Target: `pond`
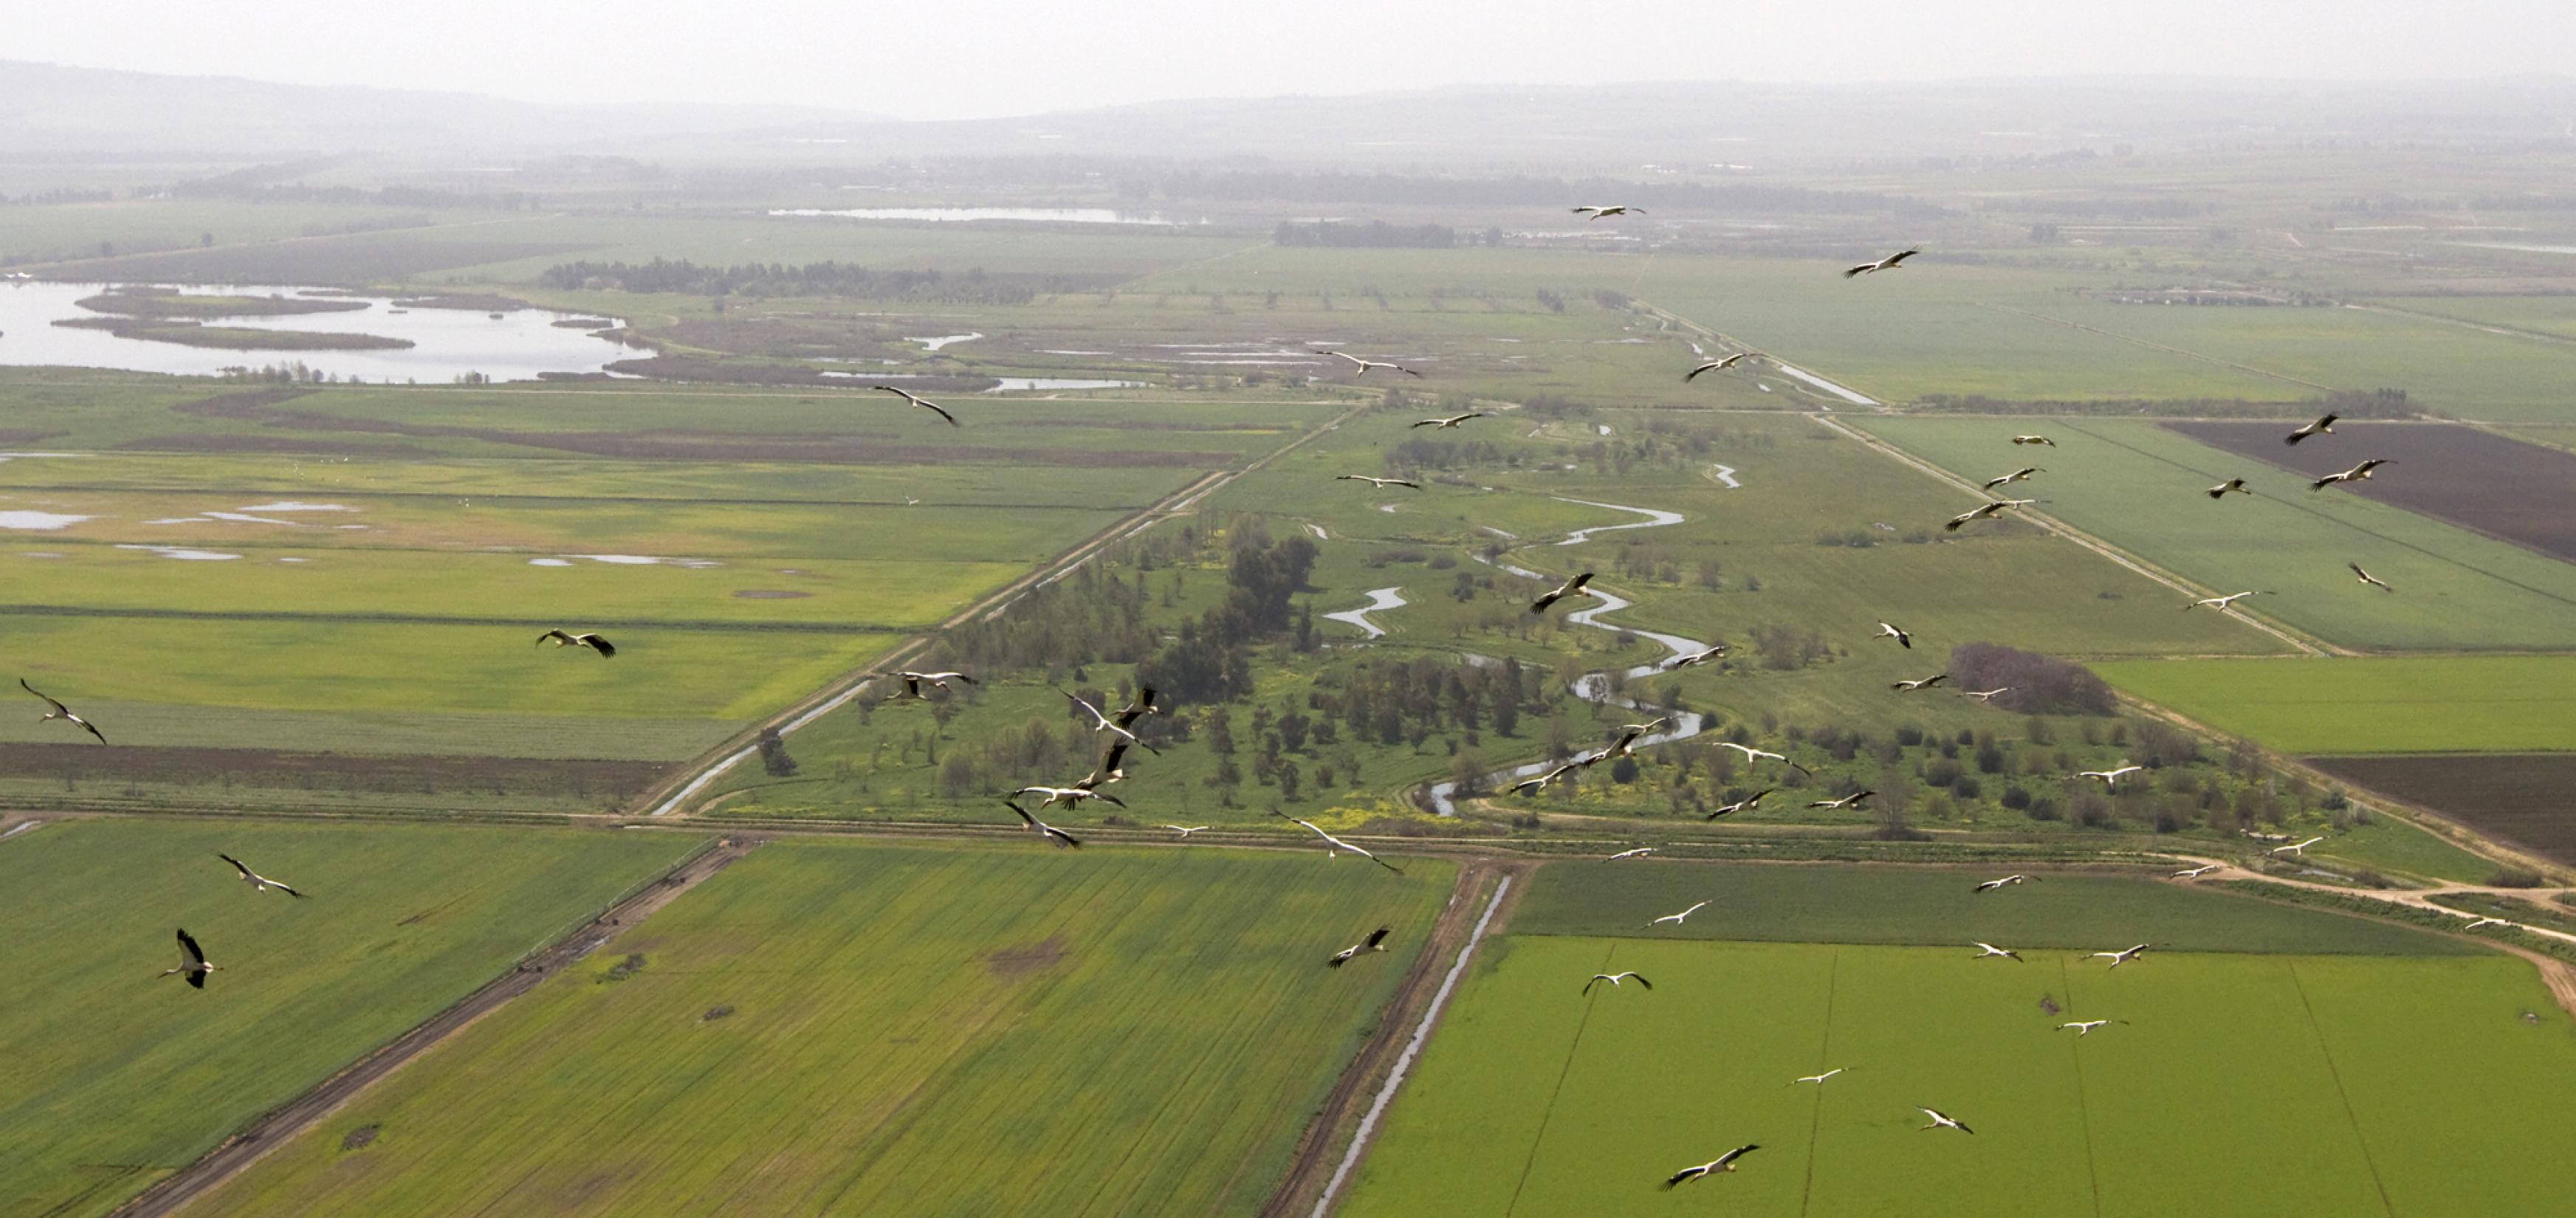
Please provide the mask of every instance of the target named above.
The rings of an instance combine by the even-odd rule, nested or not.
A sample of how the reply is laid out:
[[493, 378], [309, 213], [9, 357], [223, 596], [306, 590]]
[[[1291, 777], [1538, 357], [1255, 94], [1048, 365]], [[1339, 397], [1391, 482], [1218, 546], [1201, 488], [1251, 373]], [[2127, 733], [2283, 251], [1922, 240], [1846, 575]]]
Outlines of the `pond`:
[[1152, 212], [1134, 212], [1101, 208], [957, 207], [814, 209], [771, 209], [767, 214], [773, 217], [826, 217], [863, 220], [893, 220], [947, 222], [1002, 221], [1006, 222], [1135, 225], [1175, 227], [1186, 223], [1207, 224], [1207, 220], [1180, 221]]
[[556, 326], [556, 321], [583, 315], [529, 308], [494, 315], [483, 309], [428, 308], [400, 296], [345, 296], [321, 289], [275, 286], [153, 288], [153, 292], [350, 302], [361, 308], [319, 312], [200, 318], [210, 326], [298, 335], [367, 335], [408, 342], [408, 347], [380, 349], [241, 349], [188, 345], [96, 329], [56, 326], [54, 321], [112, 319], [122, 315], [95, 312], [76, 303], [113, 285], [21, 281], [0, 287], [0, 365], [88, 367], [183, 375], [212, 375], [224, 369], [300, 363], [339, 378], [379, 382], [447, 383], [466, 373], [479, 373], [496, 381], [533, 380], [543, 373], [596, 373], [632, 352], [585, 329]]

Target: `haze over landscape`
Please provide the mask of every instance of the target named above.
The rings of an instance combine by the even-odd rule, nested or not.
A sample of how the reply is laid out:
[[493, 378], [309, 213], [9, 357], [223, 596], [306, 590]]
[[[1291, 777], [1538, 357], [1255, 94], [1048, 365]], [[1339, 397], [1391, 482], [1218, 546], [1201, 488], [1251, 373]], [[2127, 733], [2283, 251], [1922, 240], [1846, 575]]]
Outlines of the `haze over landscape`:
[[0, 89], [0, 666], [24, 717], [0, 716], [1, 1216], [1333, 1215], [1896, 1214], [1948, 1197], [1995, 1215], [2545, 1214], [2576, 1181], [2558, 1148], [2576, 1110], [2576, 97], [2571, 10], [2537, 3], [1967, 4], [1074, 6], [143, 4], [13, 13]]

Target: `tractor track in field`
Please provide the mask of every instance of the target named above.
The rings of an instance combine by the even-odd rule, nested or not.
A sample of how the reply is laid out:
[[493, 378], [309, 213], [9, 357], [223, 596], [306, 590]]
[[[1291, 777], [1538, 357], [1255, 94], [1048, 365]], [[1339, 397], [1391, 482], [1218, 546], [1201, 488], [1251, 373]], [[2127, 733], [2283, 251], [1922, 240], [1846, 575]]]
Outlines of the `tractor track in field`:
[[291, 1141], [417, 1057], [587, 956], [623, 928], [653, 913], [754, 850], [764, 838], [729, 838], [685, 861], [610, 906], [557, 941], [526, 956], [504, 974], [488, 982], [438, 1014], [357, 1059], [312, 1089], [254, 1118], [200, 1158], [168, 1175], [110, 1212], [109, 1218], [161, 1218], [176, 1212], [247, 1169], [271, 1149]]
[[[1388, 1085], [1404, 1043], [1431, 1029], [1437, 1013], [1427, 1009], [1443, 974], [1465, 965], [1460, 952], [1472, 948], [1481, 914], [1488, 935], [1507, 923], [1539, 861], [1479, 858], [1462, 861], [1452, 897], [1370, 1036], [1336, 1082], [1300, 1137], [1289, 1167], [1260, 1211], [1261, 1218], [1293, 1218], [1304, 1213], [1320, 1217], [1338, 1197], [1336, 1188], [1364, 1157], [1376, 1131], [1359, 1127], [1358, 1111], [1365, 1100]], [[1486, 904], [1487, 880], [1513, 884], [1513, 890]], [[1333, 1153], [1338, 1145], [1345, 1151], [1338, 1164]]]

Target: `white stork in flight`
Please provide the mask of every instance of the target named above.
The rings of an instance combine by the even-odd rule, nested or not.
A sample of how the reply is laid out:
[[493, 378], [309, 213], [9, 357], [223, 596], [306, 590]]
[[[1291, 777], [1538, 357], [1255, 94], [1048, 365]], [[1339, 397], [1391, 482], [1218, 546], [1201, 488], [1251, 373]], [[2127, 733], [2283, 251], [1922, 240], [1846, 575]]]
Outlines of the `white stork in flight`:
[[1324, 353], [1349, 362], [1357, 369], [1354, 377], [1365, 377], [1368, 371], [1374, 368], [1386, 369], [1419, 378], [1421, 374], [1414, 370], [1396, 363], [1370, 360], [1335, 350]]
[[1159, 755], [1159, 750], [1137, 737], [1127, 724], [1148, 711], [1143, 708], [1127, 708], [1116, 719], [1105, 714], [1085, 699], [1058, 687], [1057, 692], [1064, 694], [1074, 706], [1080, 708], [1093, 722], [1093, 731], [1110, 731], [1127, 741]]
[[1838, 1067], [1820, 1074], [1811, 1076], [1802, 1076], [1792, 1080], [1792, 1085], [1811, 1083], [1821, 1086], [1825, 1081], [1844, 1072], [1846, 1068]]
[[925, 684], [943, 690], [949, 689], [952, 681], [964, 683], [971, 686], [977, 683], [972, 678], [958, 672], [942, 672], [932, 673], [909, 671], [903, 671], [894, 674], [904, 685], [903, 691], [889, 697], [888, 701], [907, 698], [927, 701], [927, 696], [922, 689]]
[[1378, 477], [1353, 474], [1339, 475], [1335, 480], [1351, 480], [1367, 482], [1377, 489], [1384, 489], [1390, 486], [1403, 487], [1418, 490], [1422, 489], [1421, 484], [1415, 481], [1398, 478]]
[[2225, 613], [2231, 609], [2235, 602], [2254, 595], [2271, 594], [2265, 590], [2252, 590], [2216, 597], [2199, 599], [2185, 605], [2182, 610], [2187, 612], [2197, 607], [2210, 607]]
[[1979, 895], [2005, 887], [2035, 881], [2027, 875], [2017, 873], [1993, 880], [1983, 882], [1973, 886], [1972, 895]]
[[1759, 1144], [1746, 1144], [1730, 1150], [1709, 1163], [1685, 1168], [1675, 1173], [1666, 1180], [1662, 1187], [1669, 1190], [1688, 1182], [1719, 1173], [1732, 1173], [1735, 1169], [1735, 1163], [1745, 1155], [1762, 1148]]
[[2300, 842], [2284, 845], [2272, 848], [2269, 853], [2275, 855], [2286, 853], [2292, 853], [2303, 854], [2305, 848], [2319, 843], [2326, 839], [2322, 836], [2315, 836]]
[[1718, 741], [1716, 746], [1737, 751], [1745, 757], [1748, 765], [1756, 761], [1764, 759], [1777, 760], [1803, 773], [1812, 773], [1779, 753], [1766, 751], [1744, 745], [1726, 741]]
[[2211, 863], [2174, 872], [2169, 878], [2186, 880], [2195, 879], [2202, 875], [2217, 871], [2223, 868], [2224, 864], [2216, 863]]
[[573, 633], [558, 628], [550, 630], [537, 638], [537, 645], [552, 641], [558, 649], [568, 646], [591, 649], [602, 658], [610, 658], [616, 654], [616, 648], [599, 634], [594, 632]]
[[2031, 499], [2016, 500], [1992, 500], [1979, 507], [1953, 517], [1944, 524], [1945, 531], [1956, 531], [1979, 519], [1995, 516], [2004, 510], [2025, 507], [2038, 501]]
[[2212, 500], [2220, 500], [2230, 493], [2251, 494], [2243, 478], [2236, 477], [2212, 487], [2205, 492]]
[[952, 426], [959, 426], [958, 420], [947, 410], [928, 400], [898, 387], [884, 384], [871, 385], [871, 390], [892, 393], [898, 395], [914, 406], [926, 409], [936, 414]]
[[1919, 1111], [1925, 1115], [1934, 1123], [1921, 1127], [1922, 1132], [1943, 1128], [1955, 1129], [1964, 1134], [1973, 1135], [1973, 1130], [1958, 1120], [1930, 1107], [1917, 1106]]
[[1989, 480], [1982, 485], [1981, 489], [1990, 491], [1998, 487], [2015, 483], [2025, 480], [2033, 474], [2046, 471], [2039, 467], [2025, 467], [2010, 473]]
[[1919, 253], [1918, 249], [1907, 249], [1871, 262], [1850, 267], [1843, 272], [1843, 276], [1847, 279], [1870, 273], [1897, 268], [1907, 259]]
[[2056, 447], [2055, 441], [2045, 435], [2031, 434], [2011, 436], [2011, 443], [2018, 446], [2043, 446]]
[[1871, 637], [1890, 637], [1896, 639], [1903, 648], [1911, 649], [1911, 637], [1910, 633], [1884, 621], [1879, 621], [1877, 634]]
[[2518, 928], [2520, 924], [2507, 920], [2490, 916], [2482, 916], [2464, 925], [2463, 930], [2475, 930], [2488, 925], [2493, 925]]
[[1382, 926], [1372, 931], [1362, 942], [1343, 949], [1326, 961], [1328, 967], [1339, 968], [1364, 951], [1384, 952], [1383, 942], [1391, 932], [1391, 926]]
[[[1083, 842], [1066, 832], [1041, 821], [1009, 799], [1004, 799], [1004, 803], [1023, 820], [1025, 827], [1039, 833], [1052, 843], [1063, 847], [1080, 848]], [[1047, 788], [1025, 788], [1024, 790], [1051, 790]]]
[[1432, 427], [1439, 429], [1455, 429], [1465, 422], [1479, 417], [1493, 417], [1491, 412], [1470, 411], [1457, 415], [1419, 420], [1409, 425], [1411, 428]]
[[1677, 655], [1666, 662], [1664, 666], [1668, 671], [1703, 664], [1723, 656], [1728, 650], [1727, 644], [1719, 643], [1699, 651]]
[[1581, 591], [1593, 576], [1594, 572], [1586, 571], [1578, 574], [1536, 599], [1529, 608], [1532, 613], [1541, 613], [1560, 600]]
[[2395, 462], [2389, 459], [2368, 459], [2345, 471], [2327, 475], [2313, 481], [2311, 485], [2312, 492], [2337, 483], [2366, 480], [2372, 477], [2377, 467]]
[[1650, 927], [1668, 922], [1678, 926], [1683, 925], [1688, 917], [1712, 902], [1703, 900], [1678, 913], [1656, 918], [1646, 925]]
[[1600, 982], [1607, 981], [1613, 985], [1614, 989], [1620, 986], [1625, 979], [1633, 979], [1638, 981], [1642, 988], [1651, 991], [1652, 987], [1651, 982], [1640, 974], [1633, 971], [1627, 971], [1616, 974], [1596, 974], [1584, 985], [1582, 993], [1588, 995]]
[[36, 690], [21, 677], [22, 688], [47, 703], [50, 708], [49, 712], [40, 718], [39, 723], [60, 720], [81, 727], [103, 744], [107, 742], [97, 727], [84, 718], [72, 712], [61, 702]]
[[1747, 350], [1730, 354], [1721, 358], [1700, 363], [1685, 374], [1685, 383], [1690, 382], [1703, 373], [1726, 370], [1748, 358], [1760, 357], [1761, 353]]
[[1916, 680], [1901, 680], [1891, 684], [1891, 689], [1898, 692], [1911, 692], [1930, 687], [1948, 679], [1947, 672]]
[[1861, 803], [1875, 794], [1874, 789], [1865, 789], [1839, 799], [1811, 802], [1806, 806], [1811, 809], [1822, 809], [1837, 810], [1857, 808]]
[[1774, 792], [1777, 788], [1770, 788], [1761, 790], [1742, 800], [1713, 809], [1704, 818], [1713, 821], [1719, 818], [1755, 807], [1763, 797]]
[[302, 899], [306, 895], [289, 885], [256, 874], [237, 858], [219, 852], [219, 857], [234, 867], [242, 880], [250, 885], [255, 892], [263, 892], [272, 888], [286, 893], [291, 897]]
[[1583, 205], [1570, 208], [1571, 213], [1586, 215], [1588, 221], [1596, 221], [1602, 218], [1632, 214], [1645, 214], [1644, 209], [1627, 205]]
[[1337, 838], [1309, 822], [1290, 816], [1274, 809], [1272, 814], [1300, 825], [1319, 836], [1327, 845], [1328, 860], [1340, 851], [1346, 851], [1365, 858], [1390, 871], [1402, 875], [1402, 869], [1377, 857], [1368, 851]]
[[2127, 1023], [2123, 1020], [2098, 1019], [2085, 1021], [2071, 1021], [2058, 1025], [2057, 1030], [2073, 1029], [2078, 1031], [2079, 1038], [2089, 1036], [2090, 1031], [2115, 1023]]
[[1584, 767], [1588, 760], [1588, 755], [1566, 761], [1534, 777], [1515, 784], [1511, 789], [1512, 794], [1534, 793], [1552, 782], [1562, 779]]
[[1042, 795], [1041, 810], [1053, 806], [1061, 806], [1070, 811], [1084, 801], [1097, 800], [1125, 809], [1126, 805], [1116, 797], [1084, 786], [1058, 787], [1034, 785], [1020, 788], [1011, 793], [1010, 800], [1033, 793]]
[[2017, 950], [2006, 949], [1981, 941], [1973, 941], [1975, 946], [1980, 949], [1979, 955], [1973, 959], [1998, 958], [2007, 958], [2017, 962], [2024, 962]]
[[2088, 779], [2102, 782], [2107, 789], [2116, 789], [2117, 780], [2125, 775], [2144, 770], [2143, 765], [2125, 764], [2114, 769], [2093, 771], [2079, 771], [2076, 776], [2081, 779]]
[[1607, 856], [1601, 861], [1608, 862], [1620, 861], [1628, 859], [1648, 857], [1656, 853], [1658, 848], [1649, 846], [1631, 849]]
[[2354, 572], [2359, 582], [2366, 585], [2378, 587], [2384, 591], [2393, 592], [2394, 590], [2390, 585], [2376, 578], [2356, 563], [2348, 563], [2348, 568]]
[[2294, 445], [2311, 436], [2321, 434], [2333, 434], [2332, 424], [2338, 420], [2339, 415], [2330, 413], [2322, 416], [2314, 421], [2299, 428], [2285, 437], [2284, 443]]
[[191, 986], [201, 990], [205, 988], [207, 975], [219, 968], [208, 962], [197, 941], [182, 928], [176, 931], [176, 939], [181, 955], [180, 964], [163, 972], [158, 976], [183, 975]]
[[1959, 691], [1962, 696], [1974, 699], [1982, 703], [1990, 702], [1996, 697], [2007, 692], [2011, 692], [2012, 687], [1999, 687], [1995, 689], [1982, 691], [1964, 690]]
[[1175, 831], [1180, 839], [1186, 840], [1197, 832], [1204, 831], [1211, 826], [1183, 826], [1171, 824], [1160, 826]]
[[2145, 943], [2141, 943], [2124, 950], [2113, 952], [2098, 952], [2087, 955], [2084, 959], [2103, 958], [2111, 960], [2110, 968], [2115, 970], [2121, 964], [2138, 958], [2140, 954], [2147, 950], [2152, 945]]

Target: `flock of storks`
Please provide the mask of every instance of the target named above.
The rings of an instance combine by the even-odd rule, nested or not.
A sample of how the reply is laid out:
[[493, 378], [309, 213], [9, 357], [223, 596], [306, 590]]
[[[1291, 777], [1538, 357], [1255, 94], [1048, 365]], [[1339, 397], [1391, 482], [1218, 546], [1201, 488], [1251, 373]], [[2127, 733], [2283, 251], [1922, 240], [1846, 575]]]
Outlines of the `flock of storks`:
[[[1113, 737], [1089, 775], [1066, 786], [1024, 785], [1002, 800], [1027, 828], [1060, 848], [1080, 848], [1082, 839], [1042, 820], [1018, 801], [1037, 795], [1037, 812], [1097, 801], [1126, 810], [1126, 803], [1101, 788], [1126, 780], [1125, 757], [1132, 747], [1156, 753], [1133, 729], [1141, 717], [1165, 713], [1151, 688], [1140, 688], [1133, 702], [1113, 713], [1058, 688], [1097, 733]], [[1515, 794], [1532, 793], [1604, 761], [1631, 756], [1637, 740], [1669, 723], [1660, 717], [1647, 723], [1625, 725], [1617, 743], [1573, 758], [1511, 788]], [[890, 674], [901, 686], [885, 701], [930, 700], [929, 689], [950, 690], [953, 683], [976, 684], [966, 673], [904, 670]], [[181, 976], [200, 990], [216, 967], [185, 928], [176, 931], [181, 961], [160, 976]], [[1666, 1189], [1733, 1170], [1743, 1157], [1762, 1148], [1758, 1143], [1736, 1147], [1708, 1162], [1677, 1170], [1663, 1183]], [[1272, 814], [1301, 826], [1321, 839], [1328, 857], [1347, 851], [1400, 874], [1401, 868], [1306, 821], [1273, 809]], [[604, 659], [618, 650], [598, 633], [553, 629], [540, 636], [537, 643], [591, 650]], [[1380, 925], [1360, 942], [1332, 954], [1324, 963], [1336, 970], [1365, 953], [1381, 953], [1393, 927]], [[1594, 573], [1584, 570], [1537, 597], [1528, 608], [1538, 614], [1585, 590]], [[21, 686], [48, 705], [43, 721], [65, 721], [106, 742], [98, 727], [21, 679]], [[1994, 499], [1945, 523], [1949, 532], [2037, 501], [2030, 499]], [[274, 889], [301, 900], [305, 893], [259, 874], [237, 858], [219, 855], [256, 894]], [[1378, 368], [1420, 379], [1423, 373], [1404, 365], [1331, 350], [1322, 352], [1350, 363], [1359, 378]], [[1686, 382], [1764, 355], [1745, 349], [1699, 363], [1683, 375]], [[2389, 461], [2370, 458], [2342, 472], [2315, 479], [2310, 489], [2366, 479]], [[882, 384], [870, 386], [934, 413], [951, 426], [961, 425], [951, 411], [903, 388]], [[1918, 250], [1908, 249], [1842, 271], [1847, 278], [1900, 268]], [[1649, 992], [1653, 983], [1635, 971], [1593, 975], [1581, 989], [1587, 997], [1605, 981], [1613, 990], [1632, 980]], [[1919, 1128], [1974, 1133], [1965, 1123], [1933, 1107], [1917, 1106], [1929, 1123]], [[1726, 654], [1720, 645], [1674, 656], [1664, 666], [1668, 671], [1705, 663]], [[1718, 743], [1743, 754], [1748, 765], [1766, 759], [1808, 773], [1782, 754], [1731, 742]], [[1412, 427], [1451, 430], [1491, 412], [1472, 410], [1460, 414], [1419, 420]], [[1855, 809], [1877, 792], [1867, 789], [1808, 804], [1809, 809]], [[1416, 480], [1344, 473], [1338, 480], [1367, 482], [1374, 488], [1424, 489]], [[2338, 416], [2329, 413], [2288, 435], [2290, 445], [2331, 432]], [[1778, 788], [1766, 788], [1706, 814], [1710, 821], [1754, 807]], [[2109, 786], [2142, 767], [2127, 764], [2108, 771], [2081, 771], [2076, 777]], [[2209, 607], [2225, 612], [2257, 590], [2196, 600], [2183, 608]], [[2027, 466], [1985, 482], [1986, 491], [2024, 481], [2046, 470]], [[2137, 958], [2151, 945], [2142, 943], [2120, 951], [2092, 953], [2088, 958], [2109, 958], [2112, 969]], [[1594, 220], [1643, 210], [1606, 204], [1574, 208]], [[1927, 689], [1947, 680], [1947, 672], [1893, 684], [1897, 693]], [[1882, 621], [1876, 635], [1912, 649], [1912, 633]], [[2233, 493], [2252, 493], [2240, 477], [2206, 490], [2214, 501]], [[2023, 959], [2017, 951], [1977, 941], [1978, 958]], [[1980, 894], [2027, 882], [2035, 877], [2013, 875], [1974, 886]], [[1680, 924], [1710, 902], [1705, 900], [1647, 925]], [[2058, 1025], [2084, 1035], [2120, 1020], [2085, 1020]], [[2015, 435], [2011, 444], [2056, 447], [2055, 441], [2044, 435]], [[1605, 862], [1655, 855], [1656, 847], [1639, 847], [1610, 855]], [[2393, 591], [2357, 564], [2349, 564], [2360, 582]], [[1820, 1085], [1844, 1071], [1837, 1068], [1793, 1082]], [[1982, 703], [2010, 690], [1959, 691]], [[1185, 839], [1208, 826], [1163, 825]], [[2176, 878], [2191, 879], [2215, 869], [2215, 864], [2175, 873]], [[2279, 849], [2296, 851], [2317, 839]]]

